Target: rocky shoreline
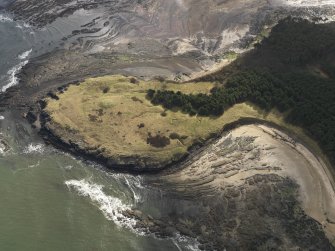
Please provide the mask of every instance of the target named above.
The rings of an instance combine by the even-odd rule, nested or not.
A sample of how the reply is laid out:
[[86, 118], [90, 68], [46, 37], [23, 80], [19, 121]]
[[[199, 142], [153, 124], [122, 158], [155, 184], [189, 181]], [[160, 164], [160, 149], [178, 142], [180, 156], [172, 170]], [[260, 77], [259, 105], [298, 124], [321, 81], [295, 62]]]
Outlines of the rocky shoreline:
[[[109, 169], [117, 171], [139, 174], [146, 173], [158, 173], [164, 170], [167, 172], [173, 172], [183, 166], [191, 156], [195, 156], [204, 149], [209, 146], [223, 135], [232, 130], [243, 125], [260, 124], [266, 125], [290, 133], [291, 138], [297, 137], [287, 130], [272, 122], [255, 118], [242, 118], [226, 125], [217, 133], [212, 133], [208, 138], [201, 141], [198, 141], [188, 148], [188, 152], [178, 159], [162, 162], [151, 162], [136, 156], [136, 155], [117, 159], [113, 158], [107, 158], [100, 153], [99, 149], [89, 148], [84, 148], [72, 142], [66, 142], [59, 137], [46, 125], [51, 120], [49, 115], [44, 110], [46, 105], [44, 99], [44, 98], [37, 102], [38, 105], [30, 107], [29, 111], [26, 115], [26, 117], [33, 127], [38, 128], [39, 133], [45, 142], [63, 151], [71, 153], [84, 159], [94, 161], [104, 166]], [[67, 87], [72, 84], [78, 85], [80, 83], [76, 81], [61, 87], [61, 92], [66, 91]], [[49, 92], [46, 97], [52, 97], [57, 99], [57, 93], [53, 92]]]
[[[299, 247], [310, 250], [334, 250], [334, 248], [326, 238], [321, 225], [305, 214], [296, 198], [298, 194], [298, 187], [292, 180], [273, 174], [268, 175], [256, 175], [246, 179], [244, 184], [238, 187], [231, 187], [225, 190], [223, 194], [219, 196], [220, 199], [213, 200], [209, 197], [205, 198], [201, 196], [197, 199], [200, 204], [198, 208], [199, 212], [194, 215], [188, 215], [178, 214], [173, 217], [167, 217], [156, 219], [137, 210], [124, 210], [123, 215], [137, 221], [135, 228], [144, 234], [153, 234], [158, 238], [175, 238], [177, 233], [194, 239], [199, 243], [198, 248], [202, 250], [268, 250], [272, 248], [286, 250]], [[203, 210], [210, 207], [209, 211]], [[258, 198], [263, 195], [263, 199]]]

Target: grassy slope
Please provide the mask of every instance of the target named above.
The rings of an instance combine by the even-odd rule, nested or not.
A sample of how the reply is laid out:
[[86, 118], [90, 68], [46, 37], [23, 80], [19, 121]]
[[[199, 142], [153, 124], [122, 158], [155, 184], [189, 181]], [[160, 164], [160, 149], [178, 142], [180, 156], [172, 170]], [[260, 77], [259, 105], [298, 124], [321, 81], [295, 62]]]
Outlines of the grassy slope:
[[[219, 118], [192, 116], [176, 111], [166, 111], [166, 116], [161, 115], [164, 111], [163, 107], [152, 105], [150, 101], [146, 99], [146, 89], [168, 89], [176, 91], [180, 90], [186, 93], [207, 93], [214, 85], [209, 82], [180, 84], [167, 83], [163, 84], [157, 81], [141, 82], [134, 84], [130, 83], [130, 78], [119, 76], [107, 76], [97, 78], [88, 79], [78, 86], [72, 84], [65, 93], [59, 95], [60, 100], [48, 99], [46, 110], [52, 117], [50, 127], [54, 133], [66, 141], [70, 139], [75, 142], [84, 142], [81, 147], [104, 149], [103, 154], [108, 157], [129, 156], [138, 156], [154, 162], [163, 162], [178, 158], [187, 152], [188, 147], [200, 139], [206, 139], [214, 132], [218, 132], [226, 125], [244, 117], [266, 119], [294, 131], [299, 132], [299, 128], [285, 124], [279, 115], [274, 112], [265, 114], [259, 109], [246, 103], [238, 104], [227, 111]], [[171, 139], [170, 144], [163, 148], [158, 148], [147, 144], [148, 133], [169, 137], [170, 133], [177, 133], [181, 136], [187, 136], [187, 139]], [[110, 88], [107, 93], [102, 93], [106, 87]], [[138, 128], [143, 123], [144, 127]]]

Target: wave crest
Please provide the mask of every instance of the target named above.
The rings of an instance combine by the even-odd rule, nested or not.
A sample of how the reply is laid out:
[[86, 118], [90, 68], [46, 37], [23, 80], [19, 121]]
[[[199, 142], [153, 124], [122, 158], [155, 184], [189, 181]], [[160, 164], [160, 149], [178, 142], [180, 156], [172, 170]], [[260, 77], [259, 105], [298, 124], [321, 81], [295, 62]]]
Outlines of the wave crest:
[[31, 48], [30, 50], [28, 50], [19, 55], [18, 58], [22, 60], [26, 59], [26, 58], [31, 54], [32, 50]]
[[42, 144], [29, 144], [24, 150], [23, 152], [26, 154], [35, 153], [43, 153], [44, 151], [44, 145]]
[[4, 14], [0, 14], [0, 22], [13, 22], [14, 20], [10, 17]]
[[89, 199], [98, 206], [108, 220], [112, 220], [115, 224], [122, 227], [126, 227], [130, 229], [135, 231], [134, 227], [136, 223], [136, 220], [125, 217], [122, 212], [131, 209], [131, 206], [123, 203], [120, 199], [112, 196], [107, 195], [103, 190], [104, 186], [89, 182], [84, 179], [82, 180], [71, 180], [65, 181], [65, 183], [69, 189], [71, 188], [76, 190], [80, 196], [91, 198]]
[[18, 77], [17, 76], [18, 72], [28, 63], [28, 60], [24, 60], [26, 61], [21, 62], [9, 70], [7, 73], [9, 76], [9, 80], [8, 84], [7, 84], [1, 88], [1, 92], [4, 92], [11, 87], [17, 85], [19, 81]]

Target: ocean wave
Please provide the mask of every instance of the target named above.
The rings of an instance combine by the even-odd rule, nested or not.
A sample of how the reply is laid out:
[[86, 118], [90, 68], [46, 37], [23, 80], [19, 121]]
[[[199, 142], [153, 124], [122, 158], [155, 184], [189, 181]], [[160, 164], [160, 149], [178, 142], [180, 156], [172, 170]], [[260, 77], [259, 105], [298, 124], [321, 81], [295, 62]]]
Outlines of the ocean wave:
[[6, 151], [6, 146], [4, 145], [0, 142], [0, 153], [1, 155], [5, 153]]
[[0, 22], [13, 22], [14, 20], [10, 17], [4, 14], [0, 14]]
[[[105, 172], [106, 174], [107, 175], [112, 177], [117, 180], [120, 184], [125, 185], [126, 185], [128, 189], [129, 189], [133, 196], [132, 196], [134, 200], [135, 204], [142, 201], [143, 200], [140, 194], [141, 194], [140, 190], [144, 189], [144, 187], [142, 183], [143, 181], [142, 177], [138, 176], [136, 176], [120, 173], [115, 173]], [[96, 165], [94, 166], [98, 168], [102, 166], [98, 165]], [[104, 171], [102, 168], [101, 171]]]
[[14, 19], [8, 14], [0, 14], [0, 22], [7, 23], [5, 22], [9, 23], [16, 22], [16, 27], [21, 29], [26, 28], [30, 28], [33, 27], [29, 24], [22, 21], [16, 21], [18, 22], [14, 21]]
[[[24, 22], [23, 23], [21, 22], [22, 23], [18, 23], [17, 22], [16, 27], [22, 30], [25, 29], [29, 29], [27, 28], [31, 29], [32, 27], [32, 26]], [[31, 34], [34, 34], [34, 31], [30, 31]]]
[[138, 189], [143, 189], [143, 187], [141, 183], [141, 179], [139, 177], [124, 175], [124, 180], [131, 192], [132, 192], [135, 203], [136, 203], [140, 202], [142, 198], [141, 197], [139, 193], [135, 192], [136, 191], [140, 190]]
[[65, 183], [69, 189], [72, 188], [76, 190], [78, 194], [84, 197], [88, 197], [93, 203], [97, 205], [104, 215], [108, 220], [112, 220], [116, 225], [127, 228], [134, 231], [139, 234], [141, 234], [137, 231], [135, 231], [134, 227], [136, 223], [136, 220], [125, 217], [122, 213], [123, 211], [130, 210], [131, 206], [123, 203], [120, 199], [112, 196], [107, 195], [103, 190], [104, 186], [89, 182], [84, 179], [82, 180], [71, 180], [65, 181]]
[[9, 80], [8, 84], [4, 86], [1, 88], [1, 92], [4, 92], [9, 88], [18, 84], [19, 80], [17, 76], [16, 76], [19, 71], [28, 63], [28, 60], [26, 60], [21, 62], [9, 70], [7, 73], [9, 76]]
[[38, 162], [34, 164], [28, 165], [28, 168], [35, 168], [39, 166], [40, 166], [40, 161], [38, 161]]
[[178, 244], [182, 243], [186, 244], [186, 248], [191, 251], [200, 251], [200, 247], [199, 249], [200, 243], [194, 238], [183, 236], [181, 234], [177, 233], [174, 239], [172, 239], [173, 242], [178, 249], [180, 249], [179, 245]]
[[6, 139], [3, 138], [3, 134], [1, 131], [0, 136], [0, 154], [3, 155], [9, 152], [11, 148], [9, 144]]
[[333, 0], [284, 0], [286, 1], [282, 1], [281, 0], [282, 4], [291, 6], [302, 7], [318, 6], [331, 5], [335, 5], [335, 1]]
[[72, 170], [73, 168], [73, 166], [72, 165], [68, 165], [64, 167], [63, 168], [63, 169], [68, 170]]
[[[113, 221], [116, 225], [120, 227], [124, 227], [141, 236], [148, 235], [157, 238], [156, 236], [145, 231], [141, 231], [141, 230], [135, 227], [137, 221], [133, 218], [129, 218], [123, 215], [123, 211], [131, 210], [132, 206], [124, 203], [118, 198], [108, 195], [103, 191], [104, 186], [83, 179], [81, 180], [69, 180], [65, 181], [65, 185], [70, 189], [74, 189], [80, 196], [87, 197], [99, 208], [107, 219]], [[174, 244], [174, 245], [180, 249], [180, 244], [188, 250], [193, 251], [199, 251], [199, 243], [196, 239], [184, 236], [179, 233], [175, 233], [175, 237], [169, 238]], [[131, 178], [131, 183], [135, 182]], [[137, 178], [136, 181], [140, 182]]]
[[42, 144], [29, 144], [24, 150], [23, 152], [26, 154], [35, 153], [43, 153], [44, 151], [44, 145]]
[[32, 50], [31, 48], [30, 50], [28, 50], [19, 55], [18, 58], [22, 60], [26, 59], [26, 58], [31, 54]]

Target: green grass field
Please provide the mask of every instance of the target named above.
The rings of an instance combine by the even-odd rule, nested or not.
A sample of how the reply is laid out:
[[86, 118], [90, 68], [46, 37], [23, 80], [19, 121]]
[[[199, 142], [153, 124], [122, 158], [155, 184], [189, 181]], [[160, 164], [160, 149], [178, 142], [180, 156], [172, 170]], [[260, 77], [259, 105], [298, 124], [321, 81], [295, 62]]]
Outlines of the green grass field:
[[[303, 133], [300, 129], [286, 124], [279, 113], [272, 112], [266, 114], [255, 106], [245, 103], [235, 105], [218, 118], [193, 116], [177, 111], [166, 111], [160, 106], [154, 106], [146, 97], [147, 89], [163, 89], [179, 91], [186, 93], [208, 93], [214, 85], [208, 82], [200, 83], [162, 83], [158, 81], [140, 81], [131, 84], [131, 78], [115, 75], [88, 79], [79, 85], [71, 85], [63, 94], [58, 94], [59, 100], [48, 98], [46, 110], [52, 119], [49, 126], [51, 130], [65, 141], [80, 142], [82, 147], [100, 149], [104, 156], [113, 158], [119, 156], [136, 156], [156, 162], [165, 162], [171, 160], [176, 160], [186, 153], [188, 148], [197, 141], [209, 138], [212, 133], [219, 132], [225, 125], [243, 118], [251, 118], [266, 119], [297, 133]], [[157, 142], [162, 144], [150, 143]]]

